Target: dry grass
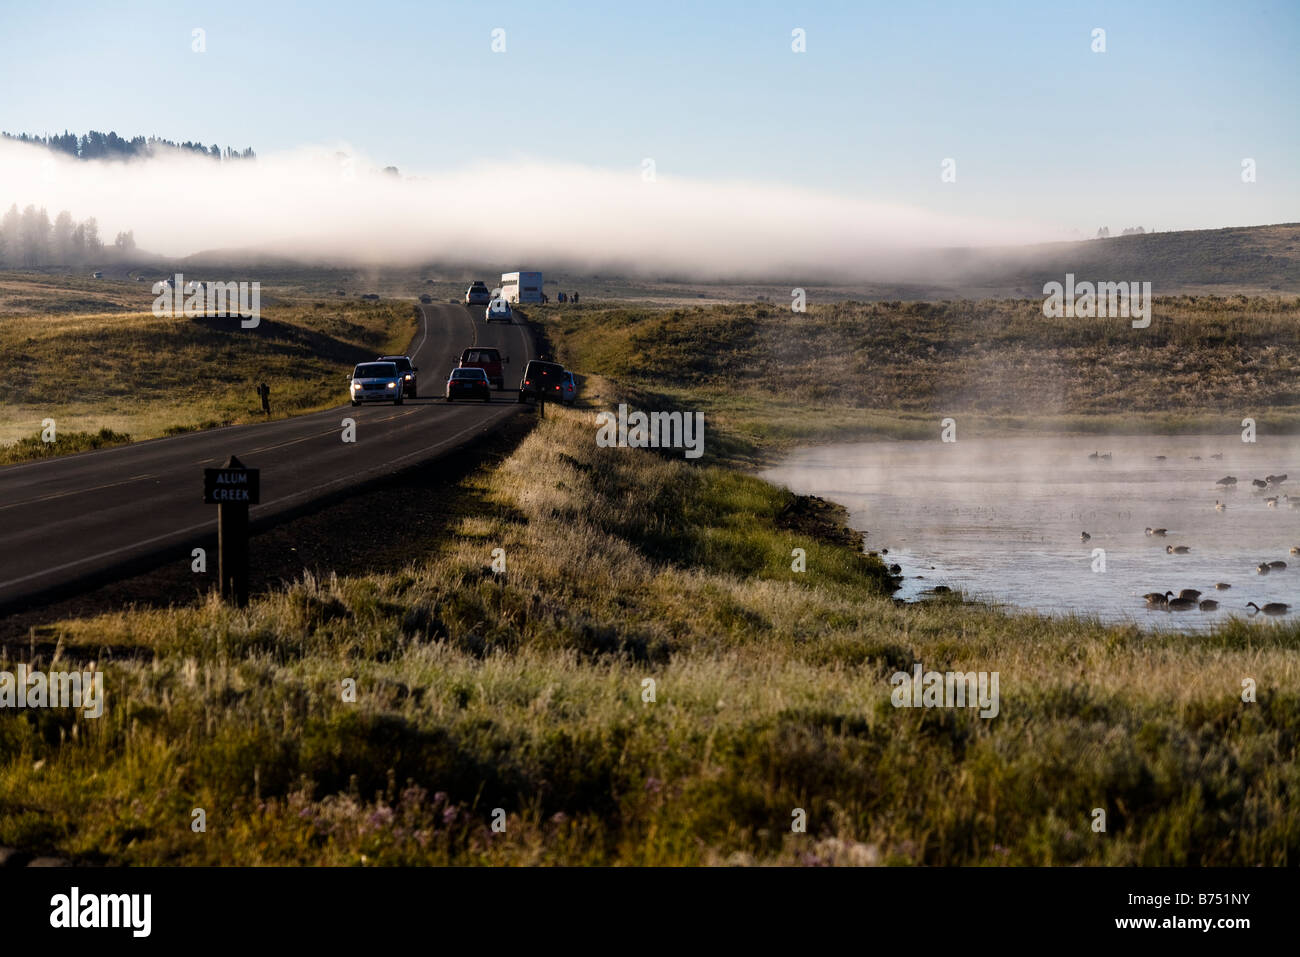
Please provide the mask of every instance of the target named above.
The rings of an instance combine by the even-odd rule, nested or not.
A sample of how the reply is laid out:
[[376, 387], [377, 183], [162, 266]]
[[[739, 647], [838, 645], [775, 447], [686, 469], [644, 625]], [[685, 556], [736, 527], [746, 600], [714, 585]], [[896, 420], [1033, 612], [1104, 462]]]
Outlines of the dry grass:
[[1151, 328], [1134, 330], [1125, 319], [1044, 319], [1040, 300], [922, 303], [844, 303], [811, 307], [804, 315], [761, 304], [682, 310], [532, 308], [530, 317], [543, 321], [563, 361], [580, 370], [594, 370], [682, 405], [703, 409], [718, 426], [759, 446], [859, 436], [935, 437], [941, 417], [962, 415], [967, 435], [1010, 429], [1137, 432], [1236, 432], [1243, 416], [1255, 417], [1261, 429], [1300, 430], [1300, 299], [1182, 297], [1157, 299]]
[[291, 302], [264, 295], [262, 324], [246, 331], [235, 319], [159, 318], [151, 313], [148, 285], [116, 281], [86, 291], [65, 277], [47, 278], [9, 275], [0, 284], [0, 351], [7, 388], [6, 413], [0, 425], [0, 462], [31, 457], [11, 444], [36, 435], [49, 417], [68, 440], [54, 446], [30, 445], [39, 455], [82, 449], [75, 433], [98, 434], [103, 428], [138, 440], [191, 429], [252, 421], [262, 418], [255, 386], [263, 380], [270, 384], [273, 414], [279, 417], [330, 407], [343, 399], [342, 379], [355, 362], [406, 347], [415, 327], [410, 304], [314, 301]]

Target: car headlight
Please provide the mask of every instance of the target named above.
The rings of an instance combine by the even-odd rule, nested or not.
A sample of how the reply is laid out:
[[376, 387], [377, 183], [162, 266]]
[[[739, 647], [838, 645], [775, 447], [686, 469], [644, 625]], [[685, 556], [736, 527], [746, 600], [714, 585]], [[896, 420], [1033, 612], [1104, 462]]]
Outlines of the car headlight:
[[349, 387], [354, 391], [360, 388], [360, 384], [354, 380]]
[[390, 382], [387, 384], [387, 388], [391, 389], [396, 388], [397, 384], [396, 382]]
[[405, 380], [409, 381], [412, 377], [412, 375], [408, 373], [404, 375]]

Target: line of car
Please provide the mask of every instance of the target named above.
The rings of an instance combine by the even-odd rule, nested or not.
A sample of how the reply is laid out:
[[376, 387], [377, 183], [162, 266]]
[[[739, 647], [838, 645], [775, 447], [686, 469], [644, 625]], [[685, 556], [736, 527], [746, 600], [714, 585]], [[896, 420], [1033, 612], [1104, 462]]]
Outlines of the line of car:
[[[380, 356], [374, 361], [357, 364], [349, 381], [350, 402], [354, 407], [369, 402], [391, 402], [400, 406], [406, 398], [418, 398], [418, 371], [409, 356]], [[492, 390], [505, 391], [504, 365], [510, 362], [496, 347], [472, 346], [463, 350], [444, 387], [444, 400], [450, 402], [460, 399], [476, 399], [490, 403]], [[517, 402], [543, 399], [571, 405], [576, 399], [577, 387], [573, 373], [557, 363], [535, 359], [526, 364], [518, 389]], [[504, 298], [494, 298], [484, 282], [475, 280], [467, 290], [464, 301], [467, 306], [485, 305], [484, 322], [496, 321], [513, 322], [513, 312]], [[431, 297], [421, 296], [421, 303], [431, 301]]]
[[[504, 390], [504, 365], [509, 363], [509, 356], [503, 357], [498, 349], [493, 347], [475, 346], [464, 350], [447, 383], [446, 400], [450, 402], [462, 394], [490, 400], [490, 389]], [[543, 360], [533, 359], [526, 364], [518, 389], [518, 402], [542, 398], [571, 405], [576, 399], [577, 387], [573, 373], [559, 364]]]
[[[369, 402], [390, 402], [400, 406], [405, 399], [418, 397], [418, 369], [408, 356], [382, 356], [375, 360], [357, 364], [349, 380], [350, 401], [354, 407]], [[459, 398], [491, 400], [491, 390], [505, 391], [504, 367], [510, 360], [495, 347], [471, 346], [462, 351], [457, 366], [448, 377], [444, 390], [445, 401], [451, 402]], [[570, 404], [576, 400], [577, 386], [573, 373], [557, 363], [534, 359], [526, 364], [518, 389], [517, 402], [542, 399]]]

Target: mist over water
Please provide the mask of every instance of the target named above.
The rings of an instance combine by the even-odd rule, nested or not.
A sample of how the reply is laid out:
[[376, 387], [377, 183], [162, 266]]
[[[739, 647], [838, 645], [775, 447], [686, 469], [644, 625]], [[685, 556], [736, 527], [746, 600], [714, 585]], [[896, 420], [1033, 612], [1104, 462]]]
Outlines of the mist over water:
[[[924, 442], [868, 442], [799, 450], [763, 477], [800, 493], [819, 495], [848, 507], [852, 527], [868, 532], [868, 549], [888, 548], [887, 563], [898, 562], [906, 576], [897, 597], [915, 599], [941, 583], [976, 598], [1053, 615], [1095, 616], [1106, 622], [1135, 622], [1147, 628], [1205, 630], [1233, 614], [1248, 615], [1247, 603], [1285, 602], [1294, 606], [1286, 616], [1258, 619], [1293, 621], [1300, 617], [1300, 556], [1288, 552], [1300, 543], [1300, 509], [1283, 500], [1270, 509], [1264, 499], [1292, 493], [1300, 506], [1300, 438], [1262, 438], [1252, 445], [1235, 437], [1087, 437], [1027, 437]], [[1221, 604], [1217, 612], [1148, 610], [1142, 594], [1196, 588]], [[1254, 491], [1250, 479], [1283, 473], [1291, 477], [1279, 488]], [[1259, 562], [1287, 561], [1288, 569], [1261, 576], [1255, 571]], [[1094, 548], [1105, 549], [1106, 572], [1092, 572]], [[1214, 485], [1227, 474], [1239, 478], [1234, 491]], [[1168, 555], [1166, 545], [1189, 545], [1190, 555]], [[1169, 529], [1166, 537], [1146, 536], [1145, 527]], [[1088, 459], [1093, 451], [1112, 452], [1110, 461]], [[1216, 591], [1216, 582], [1230, 583], [1230, 590]], [[1226, 511], [1215, 511], [1216, 500], [1227, 503]]]

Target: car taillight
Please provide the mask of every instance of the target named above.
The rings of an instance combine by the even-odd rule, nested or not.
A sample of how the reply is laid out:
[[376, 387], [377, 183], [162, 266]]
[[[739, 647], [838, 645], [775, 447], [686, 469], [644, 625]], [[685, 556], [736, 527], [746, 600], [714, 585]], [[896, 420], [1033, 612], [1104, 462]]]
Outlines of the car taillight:
[[525, 380], [524, 383], [525, 385], [529, 385], [531, 384], [529, 380]]

